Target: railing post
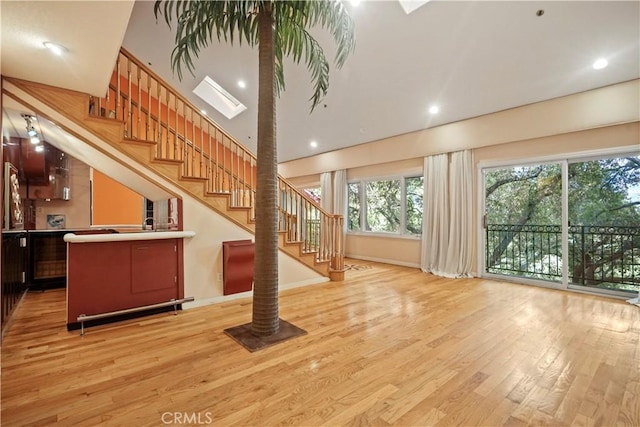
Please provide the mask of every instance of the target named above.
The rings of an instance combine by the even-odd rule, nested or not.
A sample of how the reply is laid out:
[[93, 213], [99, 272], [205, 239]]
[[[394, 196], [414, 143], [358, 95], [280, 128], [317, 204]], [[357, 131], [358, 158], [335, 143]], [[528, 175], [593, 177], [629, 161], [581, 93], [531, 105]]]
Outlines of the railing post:
[[156, 148], [157, 152], [156, 154], [158, 158], [162, 158], [162, 137], [161, 114], [161, 90], [160, 83], [156, 81], [156, 89], [157, 107], [158, 105], [157, 112], [157, 139]]
[[136, 133], [135, 137], [140, 140], [141, 136], [141, 111], [142, 99], [141, 76], [141, 68], [138, 66], [136, 66], [137, 74], [137, 85], [138, 89], [137, 102], [137, 114]]
[[583, 224], [581, 227], [581, 254], [580, 258], [581, 272], [581, 285], [585, 285], [586, 281], [585, 280], [585, 262], [584, 264], [585, 258], [585, 233], [584, 229], [585, 227]]
[[333, 227], [334, 229], [334, 236], [331, 257], [331, 266], [332, 270], [340, 271], [344, 270], [344, 244], [343, 239], [344, 235], [343, 231], [344, 221], [344, 217], [341, 215], [334, 215], [332, 218]]
[[132, 84], [131, 77], [132, 79], [131, 70], [131, 61], [127, 60], [127, 96], [128, 100], [127, 105], [127, 119], [126, 117], [127, 122], [125, 126], [125, 137], [132, 138], [133, 129], [133, 125], [132, 120], [133, 122], [132, 101]]
[[151, 85], [151, 77], [147, 76], [147, 105], [146, 124], [146, 128], [145, 139], [148, 140], [150, 136], [156, 135], [152, 127], [152, 119], [151, 115], [152, 109], [152, 99], [151, 92], [152, 92]]
[[121, 57], [119, 54], [117, 62], [116, 84], [117, 90], [115, 102], [116, 102], [115, 108], [116, 110], [116, 119], [120, 119], [121, 114], [120, 110], [121, 102], [121, 85], [120, 68], [121, 70], [120, 61]]

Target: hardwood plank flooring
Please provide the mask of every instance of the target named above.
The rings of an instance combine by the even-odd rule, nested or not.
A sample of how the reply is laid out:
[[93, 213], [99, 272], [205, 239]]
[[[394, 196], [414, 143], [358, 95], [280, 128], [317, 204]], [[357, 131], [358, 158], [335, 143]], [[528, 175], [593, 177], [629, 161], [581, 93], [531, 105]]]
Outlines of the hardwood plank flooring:
[[272, 426], [281, 425], [462, 426], [587, 425], [640, 427], [640, 308], [619, 300], [480, 279], [443, 279], [409, 268], [351, 260], [368, 268], [347, 271], [346, 280], [288, 290], [281, 293], [281, 317], [306, 330], [308, 335], [251, 354], [224, 334], [223, 329], [250, 321], [251, 304], [249, 298], [183, 311], [177, 315], [161, 314], [87, 329], [85, 337], [65, 329], [65, 291], [57, 290], [29, 293], [18, 308], [2, 343], [1, 418], [2, 426], [73, 425], [147, 426], [190, 424]]

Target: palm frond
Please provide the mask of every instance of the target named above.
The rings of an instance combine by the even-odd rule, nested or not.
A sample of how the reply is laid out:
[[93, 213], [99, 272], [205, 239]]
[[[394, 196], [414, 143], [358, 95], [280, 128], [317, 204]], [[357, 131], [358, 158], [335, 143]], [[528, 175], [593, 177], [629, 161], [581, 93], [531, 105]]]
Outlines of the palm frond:
[[310, 99], [312, 103], [311, 111], [315, 108], [326, 94], [329, 86], [329, 64], [320, 45], [310, 34], [308, 29], [319, 26], [330, 31], [337, 45], [337, 49], [335, 61], [338, 68], [342, 66], [355, 46], [355, 41], [353, 21], [342, 3], [334, 0], [314, 1], [296, 1], [285, 0], [274, 2], [274, 13], [276, 37], [276, 74], [279, 88], [284, 88], [284, 75], [282, 71], [282, 57], [291, 56], [295, 63], [299, 63], [303, 57], [310, 72], [314, 91]]
[[171, 58], [172, 67], [181, 81], [183, 68], [187, 69], [193, 76], [195, 69], [194, 61], [213, 40], [233, 42], [237, 40], [240, 44], [244, 41], [254, 47], [258, 42], [257, 13], [268, 3], [272, 4], [275, 30], [275, 87], [278, 94], [285, 88], [283, 61], [285, 56], [290, 56], [298, 64], [303, 58], [310, 72], [314, 91], [310, 99], [312, 103], [312, 111], [326, 94], [329, 86], [329, 64], [320, 45], [310, 34], [308, 30], [317, 26], [330, 31], [337, 47], [335, 61], [337, 68], [341, 67], [355, 47], [354, 23], [342, 2], [333, 0], [312, 0], [308, 1], [280, 0], [247, 0], [225, 1], [191, 0], [158, 0], [153, 7], [156, 19], [161, 15], [169, 26], [176, 22], [175, 46]]
[[[285, 56], [291, 56], [297, 64], [304, 57], [307, 67], [311, 74], [311, 78], [314, 89], [313, 95], [311, 97], [312, 104], [311, 111], [315, 108], [326, 94], [329, 86], [329, 64], [320, 45], [309, 33], [305, 28], [295, 25], [284, 26], [276, 27], [276, 36], [279, 43], [276, 44], [276, 56], [277, 70], [281, 69], [281, 59]], [[282, 77], [282, 87], [284, 87], [284, 76], [278, 76], [278, 80]]]
[[163, 16], [166, 23], [170, 28], [175, 19], [176, 25], [175, 45], [171, 57], [171, 64], [179, 79], [182, 80], [182, 72], [185, 67], [193, 76], [195, 69], [194, 59], [198, 58], [202, 49], [206, 48], [214, 39], [214, 34], [218, 41], [223, 41], [233, 43], [236, 39], [241, 45], [244, 40], [251, 46], [255, 46], [257, 42], [257, 11], [261, 1], [256, 0], [230, 1], [180, 0], [158, 0], [154, 5], [154, 13], [156, 17]]
[[330, 31], [337, 46], [337, 51], [335, 61], [338, 68], [342, 67], [348, 56], [355, 48], [354, 24], [350, 15], [342, 2], [331, 0], [325, 1], [308, 1], [306, 17], [305, 28], [319, 26]]

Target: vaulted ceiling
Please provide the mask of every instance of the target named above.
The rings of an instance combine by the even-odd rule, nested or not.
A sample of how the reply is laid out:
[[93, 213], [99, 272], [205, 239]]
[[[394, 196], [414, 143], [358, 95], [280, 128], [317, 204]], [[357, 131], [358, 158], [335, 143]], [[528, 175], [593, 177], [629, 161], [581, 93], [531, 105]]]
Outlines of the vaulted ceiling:
[[[285, 69], [287, 87], [277, 103], [279, 161], [287, 161], [345, 147], [621, 82], [640, 78], [640, 1], [496, 1], [431, 1], [407, 15], [397, 1], [361, 1], [357, 6], [345, 1], [355, 21], [357, 49], [340, 71], [332, 68], [329, 93], [319, 108], [310, 113], [311, 85], [306, 67], [288, 62]], [[197, 105], [207, 110], [210, 117], [252, 150], [256, 147], [257, 95], [257, 51], [249, 47], [216, 43], [201, 52], [194, 77], [188, 74], [180, 82], [169, 68], [174, 35], [165, 23], [153, 16], [153, 2], [118, 2], [0, 1], [2, 24], [2, 74], [96, 94], [105, 89], [118, 48], [121, 44]], [[249, 108], [230, 121], [209, 107], [191, 91], [208, 75]], [[52, 57], [41, 45], [46, 39], [66, 45], [68, 52], [63, 58]], [[335, 51], [328, 35], [317, 29], [313, 31], [330, 59]], [[608, 66], [597, 71], [592, 65], [599, 57], [608, 60]], [[433, 105], [440, 107], [436, 115], [428, 111]], [[246, 88], [238, 87], [238, 80], [245, 81]]]

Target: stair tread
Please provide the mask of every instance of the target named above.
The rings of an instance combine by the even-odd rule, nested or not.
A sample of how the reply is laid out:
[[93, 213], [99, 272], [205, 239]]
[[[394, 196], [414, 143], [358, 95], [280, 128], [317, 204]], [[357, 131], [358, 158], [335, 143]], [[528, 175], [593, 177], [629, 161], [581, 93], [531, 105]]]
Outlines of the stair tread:
[[116, 124], [120, 124], [124, 125], [126, 121], [119, 119], [111, 118], [93, 115], [87, 114], [86, 120], [100, 122], [104, 122]]
[[123, 142], [131, 144], [141, 144], [145, 145], [154, 146], [158, 143], [154, 141], [141, 139], [124, 137]]
[[188, 176], [182, 175], [180, 178], [181, 180], [199, 182], [206, 182], [208, 179], [204, 177], [198, 177]]
[[180, 160], [172, 159], [167, 159], [153, 158], [151, 161], [154, 163], [159, 163], [172, 164], [181, 165], [184, 163]]
[[286, 244], [293, 245], [300, 244], [304, 244], [304, 241], [298, 240], [288, 240], [287, 239]]

